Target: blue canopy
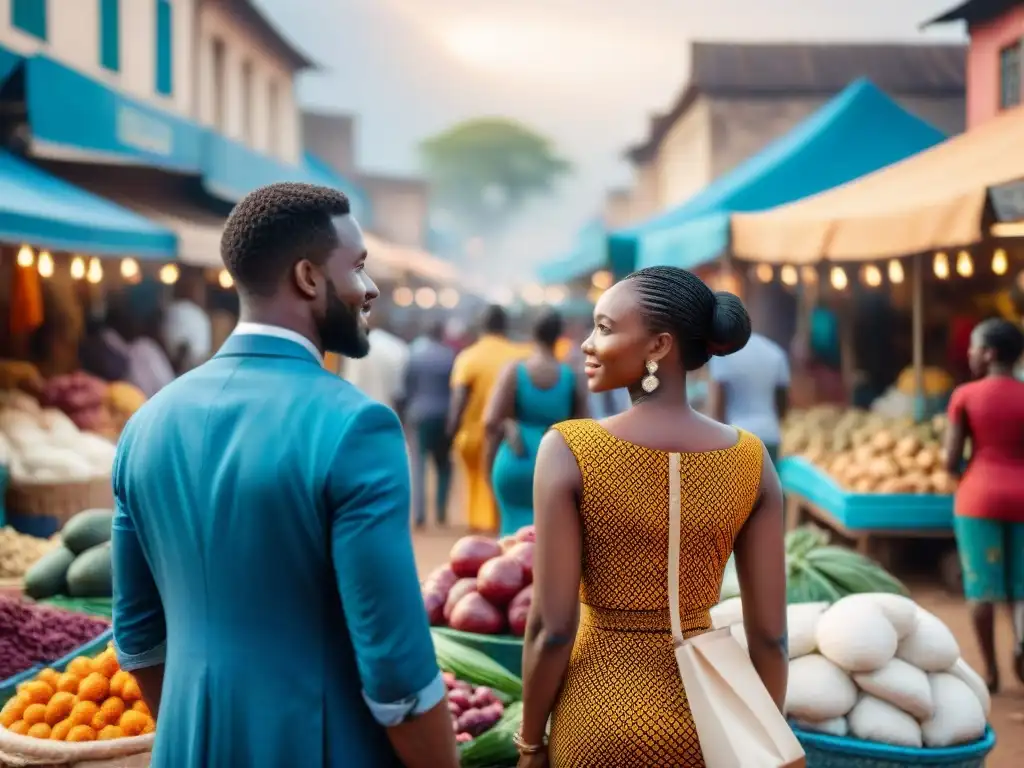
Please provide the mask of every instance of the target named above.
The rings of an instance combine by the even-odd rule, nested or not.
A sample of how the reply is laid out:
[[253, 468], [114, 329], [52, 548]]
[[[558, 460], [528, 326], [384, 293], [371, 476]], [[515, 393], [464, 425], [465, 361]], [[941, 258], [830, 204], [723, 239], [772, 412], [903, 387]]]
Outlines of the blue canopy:
[[659, 264], [693, 268], [713, 260], [728, 248], [730, 214], [768, 209], [830, 189], [908, 157], [943, 141], [947, 137], [938, 129], [904, 109], [869, 81], [860, 78], [784, 136], [718, 179], [682, 205], [635, 226], [611, 233], [607, 247], [607, 257], [618, 272]]
[[0, 149], [0, 240], [14, 244], [26, 243], [37, 247], [66, 251], [78, 251], [93, 255], [132, 255], [140, 258], [171, 259], [176, 257], [177, 241], [173, 232], [137, 214], [62, 180]]
[[581, 228], [576, 238], [574, 246], [569, 253], [551, 262], [543, 264], [538, 270], [538, 275], [541, 282], [550, 285], [567, 283], [598, 270], [606, 268], [606, 259], [605, 248], [607, 233], [603, 223], [600, 219], [594, 219]]

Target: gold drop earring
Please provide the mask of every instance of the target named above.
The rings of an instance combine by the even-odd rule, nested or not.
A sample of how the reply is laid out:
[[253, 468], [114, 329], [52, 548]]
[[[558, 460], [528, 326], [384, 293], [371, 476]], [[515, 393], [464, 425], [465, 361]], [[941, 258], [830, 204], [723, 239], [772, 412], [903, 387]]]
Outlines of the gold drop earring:
[[652, 360], [646, 363], [647, 376], [643, 377], [641, 384], [642, 389], [648, 394], [653, 393], [659, 387], [660, 382], [656, 375], [659, 367], [657, 362]]

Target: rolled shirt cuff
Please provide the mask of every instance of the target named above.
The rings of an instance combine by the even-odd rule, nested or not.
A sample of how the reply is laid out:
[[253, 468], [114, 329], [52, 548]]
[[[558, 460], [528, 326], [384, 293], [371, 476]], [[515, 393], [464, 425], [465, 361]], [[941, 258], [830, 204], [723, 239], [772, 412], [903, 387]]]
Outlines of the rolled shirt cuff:
[[446, 687], [442, 673], [438, 672], [437, 676], [426, 686], [416, 693], [397, 702], [385, 703], [376, 702], [370, 698], [363, 691], [363, 697], [376, 721], [385, 727], [393, 727], [430, 710], [443, 700], [446, 694]]
[[128, 654], [120, 648], [115, 637], [114, 644], [114, 649], [121, 669], [128, 672], [159, 665], [164, 663], [166, 658], [166, 642], [162, 642], [157, 646], [147, 651], [136, 654]]

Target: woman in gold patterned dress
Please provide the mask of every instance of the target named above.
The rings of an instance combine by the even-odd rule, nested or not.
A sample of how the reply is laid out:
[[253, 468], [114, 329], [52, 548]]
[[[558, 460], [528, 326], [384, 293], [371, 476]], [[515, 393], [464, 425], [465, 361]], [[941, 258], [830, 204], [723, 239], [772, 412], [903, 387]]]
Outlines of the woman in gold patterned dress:
[[[701, 768], [705, 763], [674, 656], [668, 610], [669, 452], [681, 453], [682, 531], [680, 592], [683, 632], [690, 636], [710, 629], [709, 609], [717, 602], [726, 561], [735, 548], [750, 655], [756, 669], [780, 709], [786, 696], [787, 666], [782, 496], [778, 478], [762, 443], [755, 436], [718, 423], [691, 410], [686, 400], [686, 373], [704, 366], [711, 357], [740, 350], [750, 336], [750, 319], [737, 296], [713, 292], [696, 276], [678, 268], [656, 267], [637, 271], [605, 293], [594, 308], [595, 328], [583, 345], [589, 388], [593, 393], [628, 386], [634, 401], [630, 411], [599, 421], [583, 419], [559, 423], [546, 435], [539, 450], [534, 484], [537, 543], [533, 602], [524, 645], [524, 717], [517, 739], [521, 768]], [[550, 716], [550, 740], [545, 744], [545, 730]]]

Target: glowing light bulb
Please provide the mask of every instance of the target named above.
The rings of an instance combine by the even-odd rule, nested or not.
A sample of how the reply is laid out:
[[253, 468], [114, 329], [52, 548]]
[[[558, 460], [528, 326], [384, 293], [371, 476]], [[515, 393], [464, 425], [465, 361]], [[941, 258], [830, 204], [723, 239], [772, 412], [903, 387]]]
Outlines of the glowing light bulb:
[[441, 306], [448, 309], [452, 309], [458, 305], [460, 298], [459, 294], [457, 290], [449, 287], [441, 290], [438, 295], [438, 301]]
[[101, 262], [98, 258], [92, 258], [89, 262], [88, 268], [85, 276], [87, 281], [92, 284], [97, 284], [101, 282], [103, 278], [103, 270]]
[[128, 257], [123, 259], [120, 264], [120, 272], [123, 278], [127, 280], [131, 280], [139, 276], [140, 272], [140, 267], [138, 262], [133, 258]]
[[44, 278], [48, 278], [53, 276], [55, 267], [52, 255], [47, 251], [41, 251], [38, 257], [37, 264], [37, 269], [40, 276]]
[[234, 284], [233, 278], [226, 269], [221, 269], [218, 274], [218, 283], [220, 287], [226, 290], [231, 288]]
[[888, 277], [891, 284], [899, 284], [903, 282], [905, 277], [903, 266], [899, 260], [893, 259], [888, 264]]
[[832, 287], [836, 290], [844, 290], [848, 285], [848, 278], [845, 271], [840, 267], [833, 267], [830, 273], [830, 280]]
[[880, 269], [875, 265], [866, 265], [864, 269], [863, 280], [866, 285], [873, 288], [881, 286], [882, 281], [882, 274]]
[[950, 269], [948, 257], [945, 252], [937, 252], [934, 257], [933, 264], [933, 271], [936, 277], [940, 279], [947, 279], [950, 274]]
[[790, 287], [798, 285], [799, 280], [798, 272], [795, 267], [791, 265], [782, 266], [780, 273], [780, 279], [783, 284]]
[[396, 306], [403, 307], [408, 307], [413, 303], [414, 299], [413, 292], [409, 287], [401, 286], [395, 289], [393, 295], [393, 301]]
[[804, 266], [801, 270], [801, 278], [802, 282], [808, 285], [815, 285], [818, 281], [818, 273], [816, 268], [812, 266]]
[[755, 269], [755, 277], [762, 283], [766, 284], [771, 282], [774, 276], [774, 271], [771, 265], [762, 263], [757, 265]]
[[80, 256], [75, 256], [72, 260], [70, 267], [70, 275], [75, 280], [80, 280], [84, 278], [86, 274], [86, 267], [85, 260]]
[[964, 278], [971, 277], [974, 272], [974, 266], [970, 254], [965, 250], [961, 250], [958, 254], [956, 262], [956, 270], [959, 275]]
[[614, 278], [611, 272], [605, 270], [601, 270], [594, 273], [591, 280], [593, 287], [602, 290], [606, 290], [612, 285]]
[[420, 287], [415, 293], [415, 300], [417, 305], [424, 309], [429, 309], [435, 306], [437, 299], [437, 295], [433, 288], [426, 287]]
[[17, 265], [24, 268], [31, 267], [34, 262], [34, 254], [32, 249], [27, 245], [23, 245], [19, 250], [17, 257]]
[[1004, 275], [1008, 270], [1008, 259], [1005, 249], [999, 248], [993, 254], [991, 267], [994, 274], [999, 275]]
[[180, 271], [176, 264], [166, 264], [159, 270], [159, 278], [162, 283], [169, 285], [176, 283], [180, 276]]

